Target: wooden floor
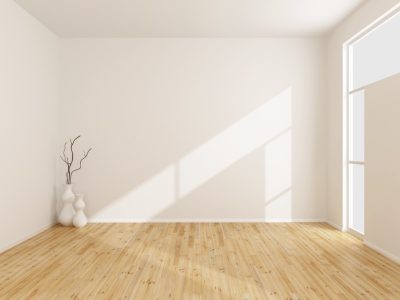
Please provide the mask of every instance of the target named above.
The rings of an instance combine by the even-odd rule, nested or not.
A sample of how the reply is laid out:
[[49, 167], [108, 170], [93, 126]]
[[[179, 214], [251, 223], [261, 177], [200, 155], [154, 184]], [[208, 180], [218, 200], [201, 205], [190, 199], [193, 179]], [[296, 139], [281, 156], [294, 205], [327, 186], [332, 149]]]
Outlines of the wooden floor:
[[387, 259], [363, 245], [361, 241], [348, 234], [342, 233], [325, 224], [253, 224], [227, 223], [181, 224], [93, 224], [81, 229], [65, 228], [57, 226], [0, 255], [0, 299], [197, 299], [400, 299], [400, 266]]

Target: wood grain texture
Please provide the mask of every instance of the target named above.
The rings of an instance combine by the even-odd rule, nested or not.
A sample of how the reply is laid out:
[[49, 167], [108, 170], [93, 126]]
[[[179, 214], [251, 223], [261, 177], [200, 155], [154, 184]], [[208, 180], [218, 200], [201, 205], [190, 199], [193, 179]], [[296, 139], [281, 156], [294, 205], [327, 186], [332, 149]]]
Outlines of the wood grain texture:
[[400, 266], [365, 246], [355, 237], [338, 231], [324, 223], [272, 224], [226, 223], [164, 223], [160, 224], [91, 224], [81, 229], [67, 228], [56, 226], [0, 255], [0, 299], [400, 299]]

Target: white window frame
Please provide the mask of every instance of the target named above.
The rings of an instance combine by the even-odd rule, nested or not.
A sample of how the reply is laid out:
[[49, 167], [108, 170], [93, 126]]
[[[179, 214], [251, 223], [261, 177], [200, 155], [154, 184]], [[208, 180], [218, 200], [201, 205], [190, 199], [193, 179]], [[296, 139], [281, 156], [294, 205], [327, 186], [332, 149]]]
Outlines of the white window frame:
[[350, 131], [349, 121], [350, 117], [349, 113], [350, 97], [352, 95], [363, 90], [367, 87], [365, 85], [354, 90], [350, 85], [350, 81], [353, 76], [350, 62], [351, 54], [351, 46], [388, 21], [395, 16], [400, 13], [400, 2], [372, 23], [344, 43], [342, 49], [343, 60], [342, 105], [342, 229], [362, 238], [364, 235], [354, 230], [349, 227], [350, 221], [350, 214], [351, 210], [350, 206], [349, 183], [349, 164], [359, 164], [364, 165], [364, 162], [350, 160], [349, 145], [349, 129]]

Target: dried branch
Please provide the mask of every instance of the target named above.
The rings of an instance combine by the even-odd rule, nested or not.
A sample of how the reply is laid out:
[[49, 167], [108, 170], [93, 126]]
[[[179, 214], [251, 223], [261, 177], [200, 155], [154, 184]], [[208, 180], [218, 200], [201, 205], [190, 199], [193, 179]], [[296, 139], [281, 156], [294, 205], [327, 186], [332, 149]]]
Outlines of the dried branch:
[[82, 168], [82, 161], [87, 158], [87, 157], [92, 149], [91, 147], [87, 152], [83, 151], [83, 156], [79, 163], [79, 167], [71, 171], [72, 165], [74, 161], [74, 154], [73, 147], [75, 143], [81, 136], [80, 135], [78, 136], [72, 140], [73, 139], [69, 139], [71, 156], [71, 160], [69, 160], [69, 158], [66, 154], [67, 142], [65, 142], [63, 151], [62, 155], [60, 155], [61, 160], [67, 165], [66, 180], [67, 185], [72, 183], [72, 174]]
[[71, 177], [73, 173], [81, 169], [82, 167], [82, 161], [87, 158], [87, 157], [92, 149], [91, 147], [85, 154], [85, 150], [83, 153], [84, 155], [81, 159], [79, 165], [79, 167], [71, 172]]
[[61, 160], [66, 164], [68, 165], [68, 163], [64, 157], [60, 155]]
[[67, 184], [71, 184], [71, 178], [68, 170], [66, 173], [66, 180], [67, 178], [66, 182]]
[[66, 155], [66, 150], [67, 142], [65, 142], [64, 145], [63, 153], [63, 157], [61, 158], [68, 166], [69, 162], [68, 157]]
[[70, 146], [71, 156], [71, 160], [70, 164], [72, 165], [73, 161], [74, 161], [74, 157], [73, 146], [76, 140], [77, 140], [81, 137], [80, 135], [78, 136], [73, 140], [70, 139]]

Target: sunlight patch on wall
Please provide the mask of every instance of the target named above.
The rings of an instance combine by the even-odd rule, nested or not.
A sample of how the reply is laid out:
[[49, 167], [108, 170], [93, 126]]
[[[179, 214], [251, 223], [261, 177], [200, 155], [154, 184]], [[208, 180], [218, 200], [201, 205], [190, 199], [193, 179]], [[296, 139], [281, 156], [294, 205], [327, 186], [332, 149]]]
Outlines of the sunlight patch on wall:
[[291, 90], [290, 88], [271, 99], [252, 113], [247, 116], [184, 157], [179, 162], [179, 196], [184, 197], [228, 167], [264, 144], [291, 126]]
[[270, 142], [265, 147], [265, 195], [266, 199], [265, 218], [268, 221], [287, 221], [292, 219], [292, 194], [291, 190], [292, 182], [292, 134], [291, 130], [287, 130]]

